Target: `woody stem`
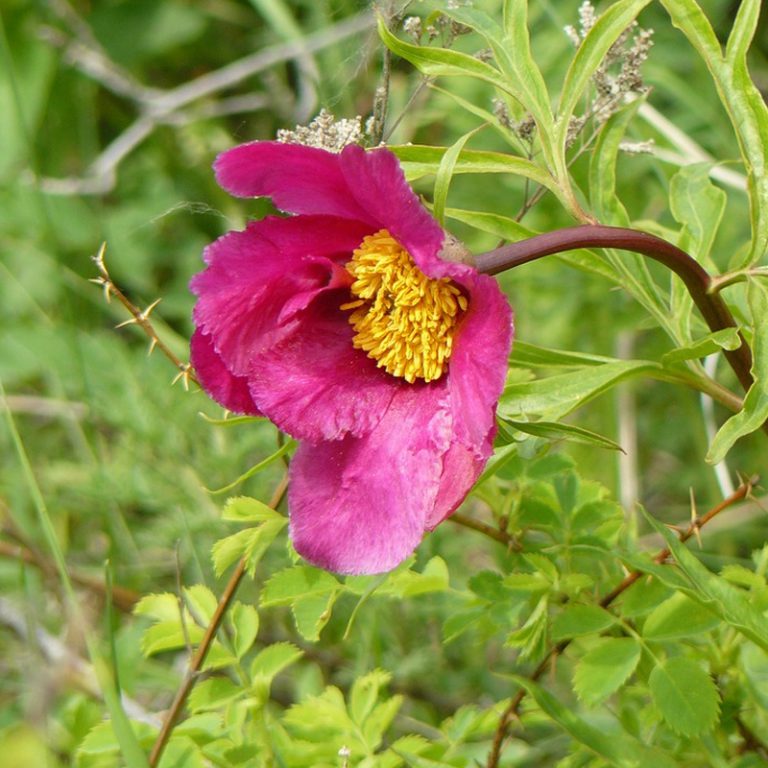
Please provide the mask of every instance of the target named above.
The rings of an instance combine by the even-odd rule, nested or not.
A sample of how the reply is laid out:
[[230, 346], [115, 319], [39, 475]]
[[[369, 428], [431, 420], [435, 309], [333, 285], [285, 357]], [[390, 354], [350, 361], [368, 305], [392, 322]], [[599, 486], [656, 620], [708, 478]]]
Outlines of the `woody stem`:
[[[726, 304], [714, 288], [713, 279], [706, 270], [687, 253], [670, 243], [656, 236], [632, 229], [597, 225], [585, 225], [561, 229], [539, 235], [474, 256], [474, 266], [482, 273], [495, 274], [546, 256], [582, 248], [611, 248], [638, 253], [662, 263], [681, 278], [698, 309], [713, 332], [738, 326]], [[746, 391], [754, 382], [751, 374], [752, 358], [750, 347], [739, 331], [740, 345], [736, 350], [724, 350], [725, 356]]]

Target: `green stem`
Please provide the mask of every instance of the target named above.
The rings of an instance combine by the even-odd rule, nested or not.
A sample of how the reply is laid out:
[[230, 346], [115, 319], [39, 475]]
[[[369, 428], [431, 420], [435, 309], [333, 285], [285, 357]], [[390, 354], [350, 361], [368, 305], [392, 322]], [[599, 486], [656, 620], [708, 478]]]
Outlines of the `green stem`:
[[[658, 261], [674, 272], [681, 278], [698, 309], [713, 332], [732, 327], [738, 329], [738, 325], [724, 301], [716, 291], [713, 279], [690, 255], [663, 239], [637, 230], [599, 225], [586, 225], [560, 229], [501, 247], [474, 257], [474, 265], [481, 273], [494, 274], [529, 262], [545, 256], [582, 248], [611, 248], [638, 253]], [[739, 331], [740, 347], [734, 350], [723, 350], [726, 358], [746, 392], [753, 383], [751, 349]]]

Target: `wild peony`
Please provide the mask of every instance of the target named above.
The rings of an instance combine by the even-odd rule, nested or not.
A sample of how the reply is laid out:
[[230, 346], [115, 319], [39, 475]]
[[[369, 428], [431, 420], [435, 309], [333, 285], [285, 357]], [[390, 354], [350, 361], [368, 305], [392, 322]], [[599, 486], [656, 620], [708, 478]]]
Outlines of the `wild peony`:
[[291, 462], [288, 501], [291, 537], [298, 552], [313, 564], [338, 572], [353, 574], [383, 572], [396, 566], [416, 548], [426, 530], [431, 530], [460, 506], [490, 456], [495, 429], [495, 409], [504, 381], [512, 332], [512, 311], [494, 280], [465, 264], [443, 258], [446, 233], [417, 200], [391, 151], [348, 146], [337, 154], [316, 148], [272, 142], [253, 142], [225, 151], [214, 164], [220, 186], [239, 197], [268, 196], [288, 217], [271, 216], [224, 235], [205, 250], [206, 269], [194, 277], [190, 286], [197, 297], [191, 360], [206, 393], [230, 411], [265, 416], [301, 442]]

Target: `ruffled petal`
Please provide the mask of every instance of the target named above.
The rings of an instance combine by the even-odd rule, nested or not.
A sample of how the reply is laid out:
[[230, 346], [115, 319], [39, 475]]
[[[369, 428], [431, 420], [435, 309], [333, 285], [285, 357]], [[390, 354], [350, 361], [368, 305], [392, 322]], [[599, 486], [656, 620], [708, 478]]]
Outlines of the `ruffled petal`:
[[330, 215], [365, 222], [370, 225], [372, 221], [365, 210], [358, 204], [341, 169], [338, 155], [319, 149], [277, 142], [258, 141], [237, 146], [219, 155], [214, 165], [218, 183], [232, 194], [243, 197], [269, 196], [280, 210], [293, 213]]
[[248, 375], [255, 356], [290, 333], [297, 320], [296, 316], [320, 292], [348, 284], [350, 276], [340, 267], [368, 230], [358, 223], [336, 218], [307, 216], [285, 219], [273, 217], [252, 223], [244, 231], [232, 232], [220, 238], [206, 249], [205, 258], [209, 267], [191, 280], [191, 289], [199, 298], [194, 310], [195, 324], [214, 340], [214, 349], [234, 376]]
[[348, 437], [343, 440], [312, 445], [302, 442], [291, 463], [288, 498], [291, 537], [298, 552], [310, 562], [320, 567], [347, 574], [379, 573], [392, 569], [409, 556], [421, 540], [428, 515], [434, 505], [440, 484], [443, 456], [450, 442], [450, 415], [445, 390], [416, 385], [399, 389], [377, 428], [363, 438]]
[[428, 528], [432, 529], [457, 509], [476, 481], [492, 453], [496, 427], [495, 414], [497, 402], [503, 389], [513, 329], [512, 314], [508, 301], [492, 278], [472, 273], [468, 282], [469, 306], [454, 342], [448, 375], [443, 381], [450, 399], [452, 441], [450, 447], [443, 458], [443, 468], [438, 496], [426, 522]]
[[190, 362], [201, 385], [211, 398], [228, 410], [236, 413], [257, 416], [262, 415], [252, 399], [248, 387], [247, 378], [234, 376], [226, 367], [214, 348], [211, 338], [198, 329], [193, 334], [190, 343]]
[[340, 291], [326, 293], [320, 297], [304, 312], [290, 334], [254, 359], [248, 379], [252, 398], [276, 425], [294, 437], [316, 443], [323, 440], [337, 440], [349, 433], [358, 436], [368, 433], [377, 425], [388, 408], [396, 391], [406, 385], [385, 373], [363, 352], [352, 347], [353, 330], [339, 306], [348, 296]]
[[452, 274], [457, 271], [463, 275], [468, 268], [461, 265], [450, 265], [437, 257], [446, 235], [442, 228], [424, 207], [407, 182], [397, 159], [393, 153], [384, 148], [367, 151], [353, 144], [342, 151], [340, 160], [348, 184], [356, 201], [368, 216], [375, 219], [376, 229], [385, 228], [411, 256], [422, 271], [433, 278]]

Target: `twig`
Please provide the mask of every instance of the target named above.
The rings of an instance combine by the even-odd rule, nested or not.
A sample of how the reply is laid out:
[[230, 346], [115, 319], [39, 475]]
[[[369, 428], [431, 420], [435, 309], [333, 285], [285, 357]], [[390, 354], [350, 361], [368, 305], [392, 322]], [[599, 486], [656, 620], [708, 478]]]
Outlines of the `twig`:
[[158, 335], [149, 319], [150, 314], [160, 301], [159, 298], [144, 310], [140, 310], [112, 281], [104, 261], [106, 244], [103, 244], [98, 253], [93, 259], [100, 276], [90, 281], [102, 287], [107, 301], [113, 296], [126, 308], [131, 315], [131, 319], [119, 324], [119, 328], [133, 323], [141, 327], [150, 340], [150, 354], [156, 347], [172, 362], [179, 372], [174, 380], [174, 383], [181, 379], [186, 389], [190, 382], [199, 383], [189, 363], [182, 362], [168, 346]]
[[521, 549], [521, 545], [515, 537], [500, 529], [459, 513], [455, 513], [447, 519], [454, 523], [479, 532], [490, 538], [503, 544], [511, 550], [518, 551]]
[[[167, 713], [165, 719], [149, 756], [149, 765], [153, 768], [157, 765], [191, 691], [194, 686], [207, 654], [246, 571], [247, 558], [243, 557], [236, 566], [221, 596], [201, 641], [189, 663], [185, 676]], [[287, 487], [287, 474], [278, 485], [268, 505], [274, 509], [280, 504]]]
[[[758, 481], [758, 477], [752, 477], [742, 483], [736, 491], [702, 516], [692, 520], [687, 529], [679, 534], [679, 540], [682, 544], [692, 537], [697, 535], [701, 528], [722, 512], [750, 494], [753, 487]], [[487, 768], [497, 768], [503, 746], [511, 721], [519, 715], [519, 708], [526, 694], [525, 689], [520, 688], [500, 717], [487, 763]], [[570, 640], [564, 640], [552, 647], [529, 677], [533, 681], [538, 680], [570, 644]], [[641, 571], [632, 571], [618, 585], [600, 600], [599, 605], [605, 609], [618, 597], [644, 575]], [[663, 548], [653, 559], [656, 564], [664, 564], [672, 554], [668, 548]]]
[[[65, 46], [67, 58], [84, 73], [112, 92], [134, 101], [140, 113], [134, 122], [104, 149], [90, 165], [82, 177], [52, 178], [43, 177], [37, 180], [43, 190], [51, 194], [71, 195], [103, 194], [114, 188], [118, 164], [151, 134], [158, 125], [181, 122], [186, 123], [196, 119], [196, 113], [183, 114], [179, 111], [194, 102], [236, 85], [246, 79], [293, 58], [304, 62], [312, 54], [374, 27], [374, 15], [369, 11], [363, 11], [336, 24], [315, 32], [300, 40], [271, 46], [169, 90], [151, 89], [137, 82], [107, 58], [87, 31], [87, 26], [81, 20], [76, 30], [77, 41], [65, 43], [58, 32], [54, 36], [57, 44]], [[254, 101], [232, 101], [229, 107], [231, 111], [252, 110]], [[65, 11], [70, 28], [74, 23], [70, 17], [74, 13], [68, 5], [57, 2]], [[263, 106], [267, 101], [256, 101], [257, 106]]]

